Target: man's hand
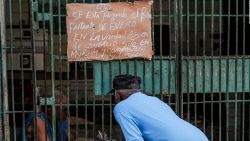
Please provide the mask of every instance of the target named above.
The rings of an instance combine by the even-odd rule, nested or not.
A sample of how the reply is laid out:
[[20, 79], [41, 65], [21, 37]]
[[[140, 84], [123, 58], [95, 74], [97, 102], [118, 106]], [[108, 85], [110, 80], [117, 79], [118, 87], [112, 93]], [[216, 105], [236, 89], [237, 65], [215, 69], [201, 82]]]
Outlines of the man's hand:
[[103, 141], [107, 141], [108, 139], [108, 137], [105, 131], [103, 132], [105, 133], [101, 133], [101, 131], [99, 129], [98, 132], [97, 139]]

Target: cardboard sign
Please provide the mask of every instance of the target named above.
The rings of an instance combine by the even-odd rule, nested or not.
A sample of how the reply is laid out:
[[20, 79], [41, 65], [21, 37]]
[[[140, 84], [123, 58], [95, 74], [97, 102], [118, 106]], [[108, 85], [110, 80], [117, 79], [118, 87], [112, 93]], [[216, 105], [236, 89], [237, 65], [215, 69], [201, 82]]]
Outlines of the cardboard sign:
[[151, 29], [151, 9], [152, 1], [140, 1], [132, 3], [124, 2], [105, 3], [93, 4], [76, 4], [78, 3], [67, 4], [67, 24], [68, 44], [67, 51], [68, 61], [81, 61], [104, 60], [124, 59], [135, 58], [142, 58], [151, 59], [153, 54], [152, 48]]

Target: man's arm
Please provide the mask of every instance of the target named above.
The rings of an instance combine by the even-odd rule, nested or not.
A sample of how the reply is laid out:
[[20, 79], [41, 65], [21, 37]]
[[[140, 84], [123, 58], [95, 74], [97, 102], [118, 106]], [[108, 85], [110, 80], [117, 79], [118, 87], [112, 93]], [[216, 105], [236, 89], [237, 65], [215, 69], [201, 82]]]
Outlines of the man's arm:
[[115, 116], [116, 120], [119, 124], [122, 129], [122, 131], [125, 137], [126, 141], [144, 141], [143, 136], [142, 138], [142, 134], [140, 130], [134, 121], [130, 118], [121, 113], [116, 113]]
[[[45, 123], [46, 125], [45, 121], [44, 121], [40, 118], [36, 118], [37, 123], [37, 127], [38, 131], [37, 129], [38, 135], [38, 141], [46, 141], [50, 141], [50, 140], [47, 135], [46, 131], [46, 127]], [[47, 140], [46, 139], [47, 137]]]

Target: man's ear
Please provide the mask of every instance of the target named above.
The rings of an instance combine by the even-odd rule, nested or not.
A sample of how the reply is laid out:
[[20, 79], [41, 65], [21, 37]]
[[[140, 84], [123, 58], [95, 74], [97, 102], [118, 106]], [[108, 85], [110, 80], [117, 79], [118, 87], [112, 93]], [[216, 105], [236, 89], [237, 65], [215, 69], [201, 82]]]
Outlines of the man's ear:
[[120, 102], [121, 98], [120, 94], [118, 93], [116, 93], [115, 96], [115, 101], [116, 103]]

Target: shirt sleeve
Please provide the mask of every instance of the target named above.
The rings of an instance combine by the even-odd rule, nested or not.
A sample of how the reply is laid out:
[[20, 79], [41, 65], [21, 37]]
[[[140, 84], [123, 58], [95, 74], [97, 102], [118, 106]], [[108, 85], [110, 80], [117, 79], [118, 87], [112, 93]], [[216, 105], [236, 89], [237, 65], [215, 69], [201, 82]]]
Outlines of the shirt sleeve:
[[125, 115], [121, 113], [116, 113], [115, 116], [116, 120], [119, 124], [125, 137], [126, 141], [144, 141], [143, 136], [142, 138], [142, 134], [140, 130], [137, 126], [135, 122], [132, 119]]

